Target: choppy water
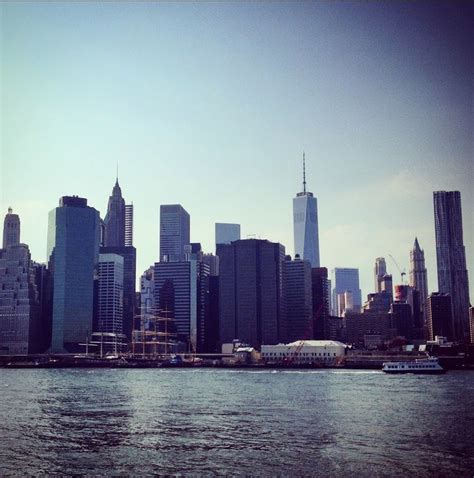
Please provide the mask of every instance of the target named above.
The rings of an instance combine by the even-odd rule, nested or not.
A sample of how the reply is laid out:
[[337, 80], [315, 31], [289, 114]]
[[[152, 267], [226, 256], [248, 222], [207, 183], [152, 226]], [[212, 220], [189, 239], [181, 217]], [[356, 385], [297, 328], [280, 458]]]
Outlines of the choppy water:
[[442, 376], [390, 376], [370, 371], [290, 371], [176, 370], [59, 369], [55, 370], [0, 370], [0, 475], [80, 474], [97, 475], [142, 475], [179, 473], [186, 475], [375, 476], [474, 476], [474, 372], [452, 372]]

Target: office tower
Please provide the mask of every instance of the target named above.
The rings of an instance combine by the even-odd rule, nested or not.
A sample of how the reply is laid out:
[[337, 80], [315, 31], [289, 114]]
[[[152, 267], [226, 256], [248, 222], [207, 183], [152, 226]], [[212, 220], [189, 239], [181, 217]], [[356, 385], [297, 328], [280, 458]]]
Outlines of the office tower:
[[328, 322], [330, 311], [330, 305], [329, 301], [330, 295], [330, 282], [328, 279], [328, 270], [324, 266], [319, 268], [312, 268], [312, 314], [314, 326], [314, 332], [313, 339], [320, 340], [329, 339]]
[[139, 309], [140, 323], [135, 325], [141, 329], [148, 330], [151, 320], [156, 314], [154, 298], [154, 277], [153, 279], [154, 270], [153, 265], [143, 273], [140, 278], [140, 305]]
[[215, 223], [215, 242], [217, 248], [217, 244], [229, 244], [233, 241], [240, 240], [241, 229], [240, 224], [222, 223]]
[[112, 194], [109, 198], [107, 212], [104, 222], [105, 226], [104, 237], [104, 247], [123, 247], [125, 244], [125, 202], [122, 196], [122, 192], [117, 179], [113, 189]]
[[434, 211], [438, 281], [439, 292], [449, 294], [452, 301], [454, 329], [454, 340], [469, 341], [469, 294], [468, 273], [466, 267], [465, 249], [463, 242], [463, 234], [461, 200], [461, 195], [459, 191], [436, 191], [434, 195]]
[[52, 309], [52, 335], [51, 352], [74, 352], [84, 350], [78, 345], [84, 342], [92, 332], [94, 284], [94, 276], [98, 260], [100, 232], [100, 221], [98, 211], [91, 207], [87, 206], [87, 199], [74, 196], [65, 196], [60, 199], [59, 206], [49, 212], [48, 237], [48, 248], [49, 268], [52, 273], [53, 298]]
[[118, 334], [123, 334], [123, 296], [124, 274], [124, 261], [123, 257], [117, 254], [110, 253], [108, 254], [99, 254], [98, 273], [98, 312], [97, 316], [98, 320], [96, 330], [98, 332]]
[[170, 262], [185, 260], [185, 246], [190, 245], [190, 216], [181, 205], [160, 205], [160, 262]]
[[209, 278], [209, 267], [191, 254], [187, 261], [164, 262], [154, 263], [154, 298], [155, 306], [162, 310], [167, 310], [168, 316], [173, 317], [178, 336], [178, 340], [186, 344], [188, 350], [201, 352], [204, 347], [206, 331], [208, 308]]
[[282, 302], [282, 265], [285, 255], [284, 246], [264, 240], [249, 239], [236, 241], [229, 244], [218, 244], [217, 253], [220, 259], [219, 270], [219, 324], [220, 344], [231, 343], [235, 338], [259, 348], [261, 344], [276, 344], [282, 336], [282, 318], [284, 310]]
[[312, 193], [306, 191], [305, 166], [305, 155], [303, 152], [303, 191], [297, 194], [293, 201], [293, 217], [294, 239], [294, 248], [295, 256], [298, 254], [302, 259], [309, 260], [312, 267], [320, 267], [319, 244], [317, 199]]
[[410, 260], [409, 283], [413, 288], [419, 291], [420, 301], [422, 308], [428, 296], [427, 270], [425, 266], [424, 251], [420, 248], [419, 243], [417, 238], [415, 238], [414, 246], [410, 253]]
[[386, 263], [385, 258], [381, 257], [377, 258], [376, 259], [374, 271], [375, 287], [375, 292], [381, 292], [381, 284], [383, 276], [387, 273], [386, 267]]
[[127, 248], [133, 246], [133, 225], [134, 209], [133, 204], [125, 205], [125, 238], [124, 243]]
[[20, 244], [20, 220], [18, 215], [13, 213], [12, 209], [10, 207], [4, 219], [3, 238], [3, 250], [10, 246], [14, 246]]
[[385, 292], [389, 294], [392, 299], [393, 297], [393, 282], [392, 275], [390, 274], [385, 274], [381, 279], [380, 285], [381, 291], [379, 292]]
[[338, 295], [343, 294], [347, 291], [352, 293], [353, 309], [360, 312], [361, 304], [361, 291], [359, 287], [359, 270], [356, 268], [336, 268], [332, 270], [332, 279], [333, 289], [332, 293], [333, 299], [333, 315], [341, 317], [343, 311], [338, 309]]
[[216, 352], [220, 352], [219, 343], [219, 276], [210, 274], [209, 281], [209, 299], [208, 322], [205, 337], [204, 351], [209, 353]]
[[312, 308], [312, 302], [311, 263], [296, 256], [293, 261], [289, 255], [284, 259], [282, 271], [283, 289], [285, 309], [286, 313], [281, 328], [281, 341], [284, 343], [290, 343], [299, 340], [309, 340], [313, 338], [314, 332]]
[[123, 334], [126, 335], [128, 341], [130, 342], [134, 323], [136, 296], [136, 248], [132, 246], [126, 246], [122, 247], [100, 247], [100, 254], [115, 254], [120, 255], [123, 259]]
[[210, 272], [210, 276], [218, 276], [219, 274], [219, 257], [216, 255], [211, 254], [213, 253], [209, 253], [207, 254], [203, 254], [202, 260], [205, 263], [209, 266]]
[[40, 352], [43, 344], [41, 338], [41, 304], [36, 282], [36, 277], [28, 246], [20, 243], [20, 221], [18, 216], [9, 209], [4, 221], [3, 242], [4, 247], [0, 251], [0, 354], [24, 354]]
[[471, 306], [469, 310], [470, 328], [470, 343], [473, 344], [474, 344], [474, 306]]
[[414, 330], [412, 308], [406, 301], [396, 301], [391, 304], [390, 312], [391, 328], [393, 329], [394, 335], [404, 337], [408, 339], [413, 338], [413, 332]]
[[427, 340], [433, 340], [437, 336], [447, 337], [449, 340], [453, 340], [454, 322], [453, 324], [452, 305], [451, 296], [448, 294], [436, 292], [429, 295], [425, 304], [425, 312], [427, 335]]

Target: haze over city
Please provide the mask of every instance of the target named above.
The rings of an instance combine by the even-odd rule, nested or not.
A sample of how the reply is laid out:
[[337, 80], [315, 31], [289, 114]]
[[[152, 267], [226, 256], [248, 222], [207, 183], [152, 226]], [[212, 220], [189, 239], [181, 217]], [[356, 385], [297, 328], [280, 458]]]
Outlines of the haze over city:
[[430, 291], [437, 290], [432, 195], [433, 190], [461, 190], [467, 263], [473, 265], [473, 177], [471, 9], [460, 9], [458, 2], [412, 3], [302, 2], [294, 3], [143, 3], [51, 4], [5, 3], [1, 5], [2, 55], [2, 144], [0, 209], [4, 214], [9, 206], [22, 218], [22, 241], [29, 244], [34, 260], [46, 261], [47, 213], [57, 205], [60, 196], [78, 194], [104, 215], [118, 165], [123, 196], [135, 206], [134, 244], [137, 248], [137, 276], [159, 258], [159, 204], [181, 203], [191, 215], [191, 242], [201, 242], [205, 251], [214, 251], [214, 222], [234, 222], [242, 224], [242, 238], [252, 235], [284, 244], [288, 253], [293, 254], [292, 199], [301, 189], [301, 158], [304, 149], [307, 161], [307, 187], [318, 199], [321, 266], [359, 267], [363, 297], [373, 289], [373, 265], [375, 257], [384, 256], [396, 283], [400, 276], [389, 254], [408, 272], [409, 253], [416, 235], [425, 253]]

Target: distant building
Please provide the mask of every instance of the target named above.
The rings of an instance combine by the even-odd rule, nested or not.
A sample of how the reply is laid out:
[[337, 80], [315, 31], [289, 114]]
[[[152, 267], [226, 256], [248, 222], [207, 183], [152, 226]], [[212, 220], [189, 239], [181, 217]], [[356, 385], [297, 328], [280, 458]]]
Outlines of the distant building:
[[392, 296], [387, 291], [383, 291], [379, 293], [374, 293], [368, 294], [367, 299], [363, 306], [363, 312], [368, 311], [376, 313], [388, 313], [392, 302]]
[[293, 260], [288, 255], [284, 261], [282, 270], [284, 302], [286, 311], [284, 323], [281, 328], [283, 340], [291, 342], [296, 340], [311, 339], [314, 335], [314, 329], [312, 307], [312, 286], [311, 263], [305, 260], [301, 260], [298, 256]]
[[382, 276], [380, 286], [380, 292], [385, 292], [389, 294], [392, 299], [390, 300], [393, 300], [393, 282], [392, 275], [390, 274], [386, 274]]
[[215, 236], [216, 248], [218, 244], [229, 244], [233, 241], [240, 240], [241, 238], [241, 228], [240, 224], [222, 223], [215, 223]]
[[318, 221], [317, 198], [313, 196], [313, 193], [306, 191], [305, 166], [305, 156], [303, 152], [303, 191], [298, 193], [293, 200], [293, 218], [294, 240], [294, 253], [301, 258], [310, 262], [312, 267], [320, 267], [319, 242]]
[[190, 217], [186, 210], [180, 205], [177, 204], [173, 205], [160, 205], [160, 262], [172, 262], [185, 260], [185, 246], [190, 245]]
[[284, 246], [264, 240], [249, 239], [236, 241], [229, 244], [218, 244], [217, 253], [220, 259], [219, 292], [219, 323], [220, 343], [231, 343], [236, 338], [256, 348], [260, 347], [262, 343], [271, 344], [278, 343], [283, 334], [284, 309], [282, 302], [283, 295], [282, 280], [282, 265], [285, 255]]
[[380, 257], [376, 259], [374, 271], [375, 291], [376, 292], [380, 292], [382, 291], [381, 286], [383, 276], [387, 273], [386, 264], [385, 258], [381, 257]]
[[461, 205], [461, 195], [459, 191], [435, 191], [434, 196], [434, 207], [437, 265], [439, 292], [449, 294], [452, 300], [454, 329], [452, 338], [461, 341], [469, 341], [469, 289], [468, 276], [463, 238], [462, 212]]
[[424, 251], [421, 249], [417, 238], [415, 238], [414, 246], [410, 253], [410, 260], [409, 283], [413, 288], [419, 291], [420, 304], [422, 309], [428, 295], [428, 286], [427, 271], [425, 264]]
[[133, 246], [133, 227], [134, 209], [133, 204], [125, 204], [125, 239], [124, 243], [125, 247], [129, 247]]
[[435, 292], [429, 295], [425, 304], [426, 318], [427, 340], [434, 340], [435, 336], [442, 336], [452, 340], [454, 335], [454, 328], [452, 312], [452, 305], [451, 296], [448, 294]]
[[359, 270], [356, 268], [336, 268], [332, 270], [332, 277], [333, 293], [332, 291], [333, 299], [332, 301], [333, 305], [333, 315], [338, 316], [342, 316], [343, 311], [337, 305], [343, 303], [338, 299], [338, 295], [348, 292], [352, 292], [352, 310], [356, 311], [360, 311], [361, 305], [361, 291], [359, 285]]
[[393, 335], [391, 325], [391, 318], [388, 312], [383, 312], [376, 310], [363, 310], [363, 313], [351, 312], [347, 312], [343, 320], [343, 326], [342, 337], [344, 341], [349, 344], [357, 344], [363, 346], [366, 341], [365, 335], [378, 335], [384, 340], [390, 339]]
[[20, 243], [20, 219], [10, 208], [4, 222], [3, 241], [4, 246], [0, 251], [0, 354], [26, 354], [40, 352], [43, 346], [41, 324], [41, 303], [36, 281], [35, 273], [28, 246]]
[[207, 254], [203, 254], [202, 259], [202, 261], [208, 265], [210, 270], [210, 276], [218, 276], [219, 274], [219, 257], [216, 255], [211, 254], [213, 253], [209, 253]]
[[151, 319], [157, 315], [154, 294], [154, 267], [150, 267], [140, 276], [140, 306], [139, 308], [140, 324], [136, 324], [136, 327], [140, 327], [142, 329], [148, 330]]
[[469, 310], [470, 324], [470, 343], [473, 344], [474, 344], [474, 308], [472, 305]]
[[123, 296], [124, 274], [124, 261], [123, 257], [117, 254], [110, 253], [106, 254], [99, 254], [98, 273], [98, 320], [97, 327], [95, 331], [99, 332], [119, 334], [123, 334]]
[[330, 304], [329, 300], [330, 296], [330, 282], [328, 279], [328, 270], [324, 266], [319, 268], [312, 268], [311, 272], [312, 276], [312, 303], [313, 331], [313, 339], [320, 340], [330, 339], [329, 324], [330, 308]]
[[104, 222], [105, 229], [104, 230], [104, 247], [125, 247], [125, 202], [122, 196], [122, 194], [117, 177], [111, 196], [109, 197], [107, 213]]
[[18, 245], [20, 244], [20, 220], [18, 215], [13, 213], [12, 209], [10, 207], [4, 219], [3, 238], [3, 249], [6, 249], [8, 247]]
[[100, 232], [100, 221], [98, 211], [91, 207], [87, 206], [87, 199], [74, 196], [70, 197], [66, 196], [60, 199], [59, 207], [52, 210], [49, 214], [48, 237], [48, 248], [49, 268], [52, 274], [53, 289], [52, 318], [52, 335], [51, 352], [74, 352], [84, 350], [79, 344], [84, 342], [92, 332], [94, 287], [94, 275], [98, 260]]
[[391, 326], [394, 335], [404, 337], [407, 339], [412, 339], [414, 330], [413, 317], [411, 306], [405, 301], [396, 301], [391, 304], [390, 316]]

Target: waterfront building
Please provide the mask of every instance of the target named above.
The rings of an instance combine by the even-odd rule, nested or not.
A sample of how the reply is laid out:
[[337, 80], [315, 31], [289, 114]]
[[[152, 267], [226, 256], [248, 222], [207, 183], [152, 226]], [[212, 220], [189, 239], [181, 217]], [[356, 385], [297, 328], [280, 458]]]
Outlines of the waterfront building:
[[312, 267], [320, 267], [319, 240], [317, 199], [312, 192], [306, 191], [305, 164], [305, 155], [303, 152], [303, 191], [299, 192], [293, 200], [293, 220], [294, 242], [294, 253], [301, 258], [310, 262]]
[[463, 233], [461, 199], [460, 191], [435, 191], [434, 196], [434, 209], [437, 267], [439, 292], [451, 295], [453, 311], [453, 321], [454, 325], [453, 338], [460, 341], [469, 341], [469, 294], [468, 273], [466, 267], [465, 247], [463, 241]]
[[370, 335], [380, 335], [383, 341], [392, 338], [393, 334], [391, 326], [391, 318], [389, 313], [371, 309], [373, 310], [364, 310], [361, 312], [356, 312], [350, 311], [346, 313], [343, 319], [343, 327], [342, 336], [344, 341], [349, 344], [353, 344], [364, 345], [364, 337]]
[[133, 228], [134, 208], [133, 203], [131, 204], [125, 204], [125, 222], [124, 243], [125, 247], [129, 247], [133, 246]]
[[190, 245], [190, 217], [186, 210], [178, 203], [173, 205], [160, 205], [160, 262], [172, 262], [185, 260], [185, 246]]
[[412, 309], [410, 305], [405, 301], [395, 301], [391, 304], [390, 313], [390, 317], [391, 327], [393, 331], [393, 335], [405, 337], [407, 339], [412, 339], [414, 329]]
[[303, 339], [312, 339], [314, 335], [314, 329], [312, 307], [312, 281], [311, 264], [309, 261], [300, 259], [297, 255], [293, 261], [290, 256], [286, 256], [282, 267], [283, 292], [284, 296], [283, 301], [285, 305], [286, 314], [281, 329], [281, 340], [293, 342], [293, 341]]
[[85, 341], [92, 332], [94, 287], [94, 276], [99, 256], [100, 222], [98, 211], [91, 207], [87, 206], [87, 199], [74, 196], [65, 196], [60, 199], [59, 206], [49, 213], [47, 256], [49, 260], [49, 268], [52, 274], [52, 335], [51, 352], [62, 352], [67, 351], [74, 352], [84, 350], [78, 345]]
[[282, 284], [282, 265], [285, 255], [284, 246], [264, 240], [254, 239], [248, 239], [231, 242], [231, 244], [218, 244], [217, 253], [220, 259], [219, 272], [219, 334], [220, 344], [231, 343], [235, 338], [256, 348], [260, 348], [261, 344], [273, 344], [278, 343], [283, 334], [283, 320], [284, 308], [282, 302], [283, 297]]
[[427, 271], [425, 264], [424, 251], [421, 249], [417, 238], [415, 238], [414, 246], [410, 253], [410, 259], [409, 282], [410, 286], [417, 290], [419, 293], [420, 304], [422, 309], [428, 295], [428, 286]]
[[4, 219], [3, 236], [3, 249], [6, 249], [8, 247], [18, 245], [20, 244], [20, 219], [18, 215], [13, 213], [12, 208], [9, 208], [7, 213]]
[[328, 279], [328, 270], [324, 267], [317, 268], [312, 268], [311, 272], [312, 278], [312, 314], [314, 325], [313, 338], [319, 340], [330, 339], [330, 333], [329, 328], [330, 304], [329, 300], [330, 296], [330, 282]]
[[41, 303], [36, 281], [35, 271], [28, 246], [20, 243], [20, 221], [18, 216], [9, 209], [4, 222], [3, 241], [4, 246], [0, 251], [0, 354], [24, 354], [40, 352], [43, 345], [41, 334]]
[[98, 303], [97, 326], [94, 331], [98, 332], [118, 334], [123, 334], [123, 297], [124, 275], [124, 261], [123, 257], [117, 254], [110, 253], [104, 254], [99, 254], [98, 273]]
[[272, 345], [263, 344], [261, 348], [261, 356], [265, 363], [270, 364], [288, 363], [289, 361], [295, 365], [302, 364], [323, 364], [326, 366], [331, 366], [339, 364], [345, 356], [346, 344], [332, 340], [299, 340], [291, 343]]
[[333, 289], [332, 294], [333, 298], [332, 302], [334, 308], [333, 315], [341, 317], [343, 312], [338, 305], [342, 303], [338, 298], [338, 294], [343, 294], [347, 291], [352, 293], [352, 309], [356, 311], [360, 311], [362, 301], [361, 298], [361, 291], [359, 285], [359, 270], [356, 268], [336, 268], [332, 270], [332, 279]]
[[240, 240], [241, 238], [241, 228], [240, 224], [224, 223], [215, 223], [215, 238], [216, 248], [218, 244], [229, 244], [233, 241]]
[[437, 336], [447, 337], [448, 340], [453, 340], [454, 332], [454, 327], [452, 311], [452, 302], [450, 294], [435, 292], [428, 296], [425, 306], [425, 315], [427, 336], [427, 340], [433, 340]]
[[109, 198], [107, 212], [104, 222], [104, 247], [124, 247], [125, 243], [125, 202], [122, 196], [122, 192], [117, 179], [113, 189], [112, 194]]
[[382, 284], [382, 279], [387, 272], [385, 258], [381, 257], [377, 258], [376, 257], [374, 272], [375, 288], [375, 292], [381, 292], [382, 290], [381, 286]]
[[208, 325], [209, 269], [208, 265], [199, 260], [197, 255], [191, 254], [186, 261], [163, 262], [155, 263], [153, 274], [154, 286], [154, 304], [161, 310], [166, 310], [169, 317], [173, 317], [179, 341], [184, 342], [189, 350], [201, 352], [205, 346], [206, 334]]

